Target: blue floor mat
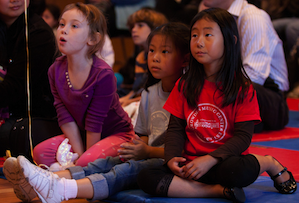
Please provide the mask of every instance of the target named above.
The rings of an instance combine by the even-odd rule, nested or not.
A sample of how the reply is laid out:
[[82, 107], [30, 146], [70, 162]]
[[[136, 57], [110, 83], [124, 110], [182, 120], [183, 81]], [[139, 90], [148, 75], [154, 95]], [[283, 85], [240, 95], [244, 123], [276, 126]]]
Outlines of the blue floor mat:
[[[299, 138], [294, 138], [296, 139], [289, 139], [281, 140], [271, 141], [259, 142], [255, 142], [252, 144], [256, 145], [260, 145], [264, 146], [280, 148], [284, 149], [295, 150], [299, 151]], [[299, 203], [299, 200], [298, 201]]]
[[299, 128], [299, 111], [289, 111], [289, 121], [287, 125], [285, 126], [288, 127], [294, 127]]
[[3, 167], [0, 167], [0, 178], [5, 179], [6, 179], [3, 173]]
[[[244, 189], [246, 196], [246, 203], [254, 202], [255, 203], [285, 203], [283, 202], [292, 203], [299, 202], [299, 193], [298, 191], [293, 194], [289, 195], [282, 194], [278, 193], [276, 189], [273, 186], [273, 181], [268, 177], [260, 176], [254, 183]], [[225, 202], [232, 202], [226, 199], [218, 198], [171, 198], [153, 197], [145, 193], [141, 190], [135, 189], [137, 190], [128, 190], [120, 192], [114, 195], [105, 201], [113, 203], [117, 202], [128, 203], [161, 203], [204, 203]]]

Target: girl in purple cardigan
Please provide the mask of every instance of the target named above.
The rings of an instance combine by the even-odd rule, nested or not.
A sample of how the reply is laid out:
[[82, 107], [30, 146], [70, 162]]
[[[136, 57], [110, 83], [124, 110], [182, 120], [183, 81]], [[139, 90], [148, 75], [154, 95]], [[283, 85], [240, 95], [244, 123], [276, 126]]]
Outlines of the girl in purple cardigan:
[[56, 59], [54, 63], [49, 69], [48, 74], [52, 93], [54, 96], [54, 105], [56, 109], [59, 124], [63, 134], [49, 139], [37, 145], [34, 149], [34, 159], [37, 164], [43, 164], [50, 166], [56, 162], [56, 153], [60, 144], [65, 138], [69, 138], [69, 142], [72, 147], [71, 151], [78, 154], [79, 157], [74, 164], [81, 166], [85, 166], [89, 163], [99, 158], [104, 158], [107, 156], [117, 156], [117, 150], [122, 143], [130, 141], [134, 134], [130, 119], [120, 105], [118, 96], [116, 92], [116, 81], [113, 70], [102, 60], [95, 56], [95, 53], [103, 47], [107, 27], [104, 15], [95, 6], [79, 3], [67, 5], [60, 20], [56, 38], [59, 49], [64, 55]]

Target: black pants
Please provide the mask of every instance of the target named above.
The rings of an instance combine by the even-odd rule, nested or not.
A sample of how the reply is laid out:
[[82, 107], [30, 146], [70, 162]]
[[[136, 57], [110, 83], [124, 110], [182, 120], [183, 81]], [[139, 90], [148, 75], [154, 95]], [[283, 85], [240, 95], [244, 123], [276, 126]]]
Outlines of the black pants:
[[7, 119], [4, 124], [0, 126], [0, 157], [6, 156], [5, 155], [6, 150], [10, 149], [9, 142], [10, 137], [9, 136], [12, 129], [15, 123], [15, 120], [13, 119]]
[[[251, 184], [256, 180], [259, 175], [260, 170], [260, 166], [255, 156], [248, 154], [250, 155], [234, 156], [229, 158], [219, 163], [212, 168], [203, 176], [196, 181], [208, 184], [219, 184], [226, 187], [245, 187]], [[144, 169], [139, 173], [138, 178], [138, 184], [142, 190], [149, 194], [156, 196], [167, 196], [169, 186], [174, 176], [173, 172], [169, 169], [167, 165], [162, 165], [164, 166], [159, 167]]]
[[[29, 159], [31, 159], [31, 154], [29, 136], [28, 118], [10, 118], [5, 120], [5, 122], [0, 128], [0, 156], [4, 156], [6, 150], [10, 150], [12, 156], [24, 155]], [[31, 126], [32, 128], [32, 141], [33, 147], [39, 143], [49, 138], [57, 135], [62, 134], [62, 132], [59, 126], [56, 118], [33, 118]]]
[[259, 103], [260, 114], [262, 121], [261, 123], [255, 126], [255, 133], [260, 132], [263, 130], [277, 130], [281, 129], [285, 127], [289, 120], [289, 111], [284, 94], [281, 90], [279, 90], [277, 86], [272, 79], [268, 78], [263, 86], [255, 83], [253, 85], [256, 91], [257, 95], [258, 105]]

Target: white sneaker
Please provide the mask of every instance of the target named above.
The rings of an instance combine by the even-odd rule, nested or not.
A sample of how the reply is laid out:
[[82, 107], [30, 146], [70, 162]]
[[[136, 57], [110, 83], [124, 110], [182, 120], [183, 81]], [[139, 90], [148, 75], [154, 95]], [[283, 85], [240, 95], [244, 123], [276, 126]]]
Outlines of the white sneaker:
[[36, 197], [37, 197], [37, 195], [32, 187], [27, 181], [21, 171], [16, 158], [14, 157], [9, 157], [4, 163], [3, 168], [3, 172], [8, 181], [13, 185], [14, 192], [18, 198], [24, 202], [29, 202]]
[[59, 181], [61, 180], [57, 175], [53, 173], [36, 166], [30, 163], [26, 158], [22, 156], [18, 156], [17, 160], [22, 170], [25, 177], [36, 192], [40, 199], [43, 203], [59, 203], [64, 200], [64, 196], [60, 195], [65, 193], [60, 189], [65, 187], [63, 186], [58, 184], [63, 184]]

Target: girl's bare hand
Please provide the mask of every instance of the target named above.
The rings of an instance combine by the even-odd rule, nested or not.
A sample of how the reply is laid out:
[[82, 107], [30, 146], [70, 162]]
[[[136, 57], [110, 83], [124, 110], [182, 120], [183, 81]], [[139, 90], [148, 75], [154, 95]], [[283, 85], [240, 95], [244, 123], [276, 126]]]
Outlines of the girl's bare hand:
[[176, 157], [172, 158], [169, 162], [168, 160], [167, 165], [171, 170], [174, 174], [182, 178], [186, 177], [185, 176], [184, 167], [180, 167], [179, 164], [181, 162], [185, 162], [186, 160], [185, 158], [181, 157]]
[[136, 137], [132, 139], [132, 142], [130, 142], [124, 143], [119, 146], [122, 148], [118, 149], [119, 157], [125, 159], [130, 160], [128, 159], [139, 160], [145, 159], [149, 157], [149, 146], [143, 141], [139, 138]]
[[196, 158], [192, 161], [185, 165], [184, 170], [185, 175], [184, 178], [190, 179], [197, 180], [209, 171], [213, 166], [217, 164], [218, 160], [215, 158], [209, 155], [204, 155], [206, 156], [201, 156]]

